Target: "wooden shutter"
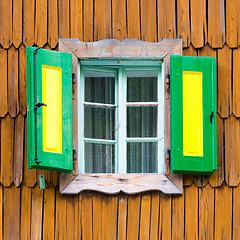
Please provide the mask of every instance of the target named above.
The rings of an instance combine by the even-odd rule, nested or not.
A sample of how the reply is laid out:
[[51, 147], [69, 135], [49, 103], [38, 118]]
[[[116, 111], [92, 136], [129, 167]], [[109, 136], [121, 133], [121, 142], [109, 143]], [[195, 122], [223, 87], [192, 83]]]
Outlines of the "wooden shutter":
[[174, 173], [212, 174], [217, 167], [217, 133], [216, 124], [217, 120], [216, 115], [216, 58], [204, 57], [170, 56], [170, 89], [171, 119], [171, 172]]
[[46, 50], [33, 47], [27, 47], [27, 102], [28, 106], [27, 119], [27, 140], [28, 168], [44, 169], [62, 172], [72, 172], [73, 168], [72, 126], [72, 58], [71, 54]]

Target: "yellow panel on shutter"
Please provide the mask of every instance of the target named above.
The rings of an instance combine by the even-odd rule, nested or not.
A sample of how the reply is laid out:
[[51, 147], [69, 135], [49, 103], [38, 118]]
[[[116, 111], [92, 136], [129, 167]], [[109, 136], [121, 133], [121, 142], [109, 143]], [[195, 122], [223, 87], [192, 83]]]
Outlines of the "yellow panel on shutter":
[[183, 74], [183, 155], [188, 156], [203, 156], [203, 116], [202, 111], [203, 113], [202, 104], [202, 72], [184, 71]]
[[47, 106], [42, 108], [43, 114], [43, 151], [58, 153], [62, 153], [62, 81], [62, 69], [58, 67], [49, 66], [43, 65], [42, 68], [42, 99], [43, 103], [47, 104]]

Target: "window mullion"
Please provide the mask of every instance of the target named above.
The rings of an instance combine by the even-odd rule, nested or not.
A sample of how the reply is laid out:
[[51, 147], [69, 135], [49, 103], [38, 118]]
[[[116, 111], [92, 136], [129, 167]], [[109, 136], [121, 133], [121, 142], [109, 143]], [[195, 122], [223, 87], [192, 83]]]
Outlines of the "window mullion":
[[118, 85], [118, 101], [119, 105], [118, 118], [118, 159], [119, 173], [126, 173], [127, 169], [126, 145], [125, 138], [126, 140], [126, 105], [125, 107], [126, 101], [126, 76], [123, 67], [119, 68]]

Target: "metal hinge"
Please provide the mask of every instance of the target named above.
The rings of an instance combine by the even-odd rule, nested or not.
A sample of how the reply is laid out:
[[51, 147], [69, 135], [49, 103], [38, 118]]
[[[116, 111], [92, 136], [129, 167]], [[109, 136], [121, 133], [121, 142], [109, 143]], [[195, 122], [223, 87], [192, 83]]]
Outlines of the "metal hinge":
[[170, 86], [170, 74], [166, 74], [166, 84], [169, 84]]
[[166, 174], [170, 174], [170, 149], [167, 149], [165, 157], [166, 171], [165, 172]]

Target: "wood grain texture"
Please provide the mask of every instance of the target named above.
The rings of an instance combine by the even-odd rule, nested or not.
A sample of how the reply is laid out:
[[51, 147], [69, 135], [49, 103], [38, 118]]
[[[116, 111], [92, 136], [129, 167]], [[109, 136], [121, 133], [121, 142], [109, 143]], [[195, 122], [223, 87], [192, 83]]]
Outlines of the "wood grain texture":
[[23, 5], [23, 42], [25, 46], [32, 46], [34, 43], [34, 31], [35, 33], [34, 26], [34, 14], [35, 4], [35, 0], [24, 0]]
[[18, 48], [22, 42], [22, 7], [23, 1], [15, 0], [13, 0], [13, 34], [12, 32], [13, 38], [13, 43], [16, 48]]
[[215, 220], [214, 229], [214, 233], [215, 239], [231, 239], [232, 233], [232, 188], [228, 187], [225, 183], [221, 187], [217, 188], [215, 188], [215, 215], [214, 222]]
[[23, 155], [24, 150], [23, 145], [24, 147], [24, 118], [20, 113], [15, 119], [15, 123], [14, 142], [14, 152], [13, 171], [13, 181], [15, 185], [15, 186], [19, 187], [22, 181], [23, 169], [23, 163], [24, 153]]
[[46, 44], [47, 40], [47, 20], [48, 22], [47, 15], [47, 7], [48, 1], [46, 0], [36, 0], [36, 5], [35, 24], [35, 43], [38, 47], [42, 47]]
[[8, 87], [7, 80], [7, 50], [0, 50], [0, 70], [1, 74], [0, 83], [1, 88], [0, 101], [0, 117], [4, 117], [7, 114], [8, 110], [8, 97], [7, 99], [8, 92], [7, 85]]
[[232, 115], [226, 120], [225, 121], [225, 179], [226, 183], [230, 186], [238, 186], [238, 185], [240, 181], [240, 161], [237, 160], [240, 158], [240, 151], [239, 147], [240, 141], [240, 120], [235, 117]]
[[163, 39], [171, 39], [176, 38], [176, 19], [175, 4], [175, 0], [157, 0], [157, 7], [158, 31], [158, 41], [159, 41]]
[[78, 226], [79, 236], [82, 236], [82, 194], [79, 194], [78, 197], [78, 209], [79, 207], [78, 216]]
[[44, 194], [43, 211], [44, 209], [43, 216], [43, 240], [54, 240], [55, 238], [55, 230], [54, 232], [55, 224], [55, 189], [54, 187], [50, 187], [45, 189]]
[[59, 38], [69, 38], [70, 36], [70, 28], [69, 23], [70, 19], [70, 14], [69, 9], [70, 11], [69, 1], [67, 0], [59, 0], [58, 2], [58, 6], [59, 22], [58, 21], [59, 27]]
[[18, 51], [13, 45], [8, 51], [8, 111], [11, 117], [16, 117], [19, 111], [19, 107], [18, 84]]
[[131, 58], [145, 58], [147, 54], [147, 58], [164, 58], [170, 53], [180, 54], [182, 51], [182, 40], [177, 39], [171, 40], [166, 40], [159, 42], [155, 43], [151, 43], [139, 40], [133, 39], [126, 39], [121, 42], [115, 39], [110, 39], [112, 40], [106, 39], [101, 41], [86, 43], [82, 42], [77, 39], [61, 39], [59, 45], [63, 45], [62, 49], [63, 48], [68, 48], [70, 52], [74, 52], [74, 55], [79, 58], [88, 58], [86, 59], [93, 58], [124, 58], [122, 59]]
[[185, 196], [183, 195], [179, 196], [173, 196], [172, 199], [172, 224], [171, 222], [172, 230], [172, 240], [184, 239], [184, 200]]
[[195, 175], [194, 177], [194, 181], [197, 186], [202, 188], [205, 187], [209, 180], [209, 176], [199, 175]]
[[65, 175], [61, 174], [60, 185], [61, 193], [65, 193], [70, 194], [78, 193], [85, 190], [92, 190], [110, 194], [118, 193], [121, 191], [125, 193], [132, 194], [152, 190], [158, 190], [164, 193], [175, 194], [182, 194], [182, 177], [177, 177], [174, 179], [171, 175], [171, 180], [163, 174], [156, 174], [152, 175], [148, 174], [79, 174], [76, 176], [70, 175], [70, 181], [65, 181], [65, 176], [69, 178], [69, 175]]
[[222, 118], [225, 118], [229, 116], [232, 112], [232, 79], [231, 81], [232, 75], [232, 67], [231, 69], [232, 63], [232, 50], [226, 45], [225, 44], [223, 48], [218, 50], [218, 60], [217, 58], [218, 63], [217, 76], [218, 74], [217, 84], [218, 88], [217, 93], [217, 108], [218, 112]]
[[93, 215], [92, 219], [93, 223], [93, 230], [92, 235], [93, 233], [93, 239], [102, 239], [102, 223], [101, 219], [102, 213], [102, 196], [101, 194], [93, 193], [92, 196], [93, 196], [92, 201], [92, 207]]
[[159, 221], [160, 205], [159, 199], [160, 194], [161, 193], [153, 191], [151, 195], [151, 210], [150, 215], [151, 213], [150, 224], [150, 239], [153, 240], [158, 240]]
[[222, 48], [225, 42], [225, 11], [224, 0], [217, 0], [213, 1], [208, 1], [208, 42], [212, 48]]
[[200, 57], [204, 56], [208, 57], [212, 57], [217, 58], [217, 50], [210, 47], [208, 43], [207, 45], [203, 46], [205, 47], [199, 48], [197, 52], [198, 52], [198, 56]]
[[9, 239], [19, 239], [20, 235], [20, 188], [18, 188], [12, 185], [12, 186], [8, 188], [4, 188], [3, 201], [4, 201], [3, 208], [4, 215], [3, 216], [3, 233], [4, 239], [8, 240]]
[[226, 2], [226, 43], [227, 43], [229, 47], [234, 48], [238, 47], [239, 43], [238, 45], [239, 38], [238, 36], [239, 28], [239, 9], [240, 11], [239, 5], [239, 1], [235, 0], [229, 0], [227, 1]]
[[71, 38], [76, 38], [82, 40], [83, 40], [83, 14], [82, 9], [83, 11], [82, 5], [83, 7], [83, 1], [81, 0], [70, 0], [70, 33]]
[[65, 200], [67, 201], [66, 205], [67, 213], [66, 212], [67, 220], [67, 239], [73, 239], [71, 240], [77, 239], [75, 240], [79, 239], [79, 223], [78, 225], [79, 217], [79, 208], [78, 195], [74, 195], [70, 196], [67, 196], [69, 197]]
[[150, 239], [150, 227], [151, 221], [150, 223], [151, 217], [151, 195], [148, 193], [143, 193], [141, 196], [141, 209], [140, 214], [139, 239], [142, 240], [146, 239]]
[[26, 92], [26, 49], [24, 45], [22, 43], [21, 46], [19, 48], [19, 66], [19, 96], [20, 112], [24, 115], [26, 115], [27, 111], [27, 107]]
[[207, 26], [206, 7], [206, 0], [190, 0], [190, 4], [191, 8], [190, 7], [191, 17], [191, 42], [195, 48], [199, 48], [204, 46], [207, 41]]
[[210, 183], [212, 187], [217, 187], [221, 186], [224, 180], [224, 141], [225, 135], [224, 137], [225, 132], [224, 128], [225, 126], [224, 124], [224, 120], [219, 117], [219, 115], [217, 115], [217, 169], [209, 179], [209, 183]]
[[92, 240], [93, 238], [93, 228], [92, 230], [93, 224], [93, 217], [92, 219], [93, 213], [93, 202], [92, 193], [90, 192], [84, 192], [86, 193], [82, 193], [81, 205], [82, 207], [82, 213], [81, 217], [82, 221], [82, 239], [87, 240]]
[[128, 197], [128, 210], [127, 217], [128, 215], [127, 222], [127, 240], [138, 239], [139, 235], [139, 227], [140, 209], [140, 196], [141, 195], [138, 194]]
[[3, 207], [3, 201], [4, 203], [3, 196], [3, 187], [0, 183], [0, 217], [1, 215], [0, 222], [0, 240], [4, 239], [3, 238], [3, 214], [4, 216]]
[[102, 200], [102, 216], [101, 220], [102, 224], [102, 231], [101, 229], [102, 235], [102, 239], [111, 240], [115, 240], [117, 236], [117, 214], [118, 196], [116, 195], [103, 195]]
[[52, 171], [50, 172], [51, 178], [50, 177], [51, 183], [51, 185], [55, 187], [58, 185], [59, 181], [58, 182], [59, 177], [59, 173], [54, 171]]
[[109, 39], [112, 37], [111, 24], [111, 0], [95, 0], [95, 9], [94, 14], [95, 12], [94, 19], [94, 41], [102, 40], [105, 39]]
[[193, 46], [191, 43], [190, 46], [188, 48], [184, 48], [183, 51], [183, 56], [197, 56], [197, 51]]
[[31, 218], [31, 239], [42, 239], [41, 234], [42, 236], [42, 228], [43, 210], [43, 191], [41, 190], [40, 189], [38, 185], [36, 185], [32, 190], [32, 196], [31, 203], [32, 201]]
[[198, 239], [198, 187], [194, 184], [193, 184], [189, 187], [185, 188], [185, 196], [184, 194], [185, 202], [185, 239]]
[[83, 5], [83, 17], [84, 21], [83, 24], [84, 38], [84, 42], [89, 42], [93, 41], [94, 37], [93, 24], [93, 0], [84, 0]]
[[13, 13], [12, 9], [13, 5], [12, 6], [12, 1], [6, 0], [1, 0], [0, 3], [0, 28], [1, 32], [0, 37], [0, 41], [2, 45], [4, 48], [8, 48], [10, 47], [12, 43], [13, 31], [13, 17], [12, 13]]
[[27, 187], [33, 187], [35, 185], [36, 181], [36, 170], [34, 169], [27, 169], [27, 119], [25, 116], [25, 120], [24, 125], [25, 125], [24, 136], [24, 177], [23, 181]]
[[132, 39], [140, 39], [140, 18], [139, 1], [137, 0], [127, 0], [127, 29], [128, 35], [127, 33], [127, 38]]
[[140, 1], [141, 7], [141, 40], [143, 40], [149, 42], [156, 42], [157, 40], [157, 26], [156, 19], [157, 21], [156, 10], [156, 2], [154, 1], [142, 0]]
[[199, 192], [198, 196], [199, 200], [199, 239], [205, 240], [206, 239], [214, 239], [213, 237], [214, 217], [214, 190], [209, 184], [204, 188], [199, 188]]
[[159, 229], [159, 239], [171, 239], [171, 226], [172, 222], [171, 215], [172, 217], [171, 205], [172, 199], [170, 195], [167, 195], [161, 194], [160, 200], [160, 204]]
[[14, 145], [13, 141], [14, 137], [14, 119], [12, 119], [8, 114], [5, 118], [1, 119], [1, 182], [4, 186], [9, 187], [12, 183], [13, 159], [13, 155]]
[[59, 28], [58, 23], [58, 1], [56, 0], [50, 0], [52, 1], [48, 1], [48, 37], [48, 44], [52, 47], [50, 48], [55, 48], [58, 42], [58, 32]]
[[127, 225], [127, 195], [125, 194], [121, 194], [120, 192], [118, 199], [118, 231], [117, 235], [119, 240], [124, 240], [126, 239]]
[[23, 239], [30, 240], [31, 238], [31, 188], [28, 187], [24, 185], [22, 185], [21, 188], [21, 235], [20, 235], [22, 240]]
[[233, 189], [233, 198], [232, 202], [233, 208], [233, 217], [232, 215], [233, 221], [233, 226], [232, 239], [235, 240], [240, 239], [240, 231], [239, 227], [240, 217], [240, 185], [238, 187], [234, 188]]
[[190, 43], [190, 26], [189, 7], [189, 1], [187, 0], [177, 0], [177, 38], [183, 39], [183, 46], [185, 47], [189, 47]]
[[67, 215], [66, 210], [67, 212], [66, 205], [66, 199], [67, 199], [66, 195], [62, 195], [58, 192], [60, 191], [56, 191], [56, 207], [55, 226], [55, 239], [59, 240], [63, 239], [67, 239]]
[[240, 55], [240, 48], [239, 48], [231, 50], [233, 51], [233, 64], [232, 68], [233, 72], [233, 112], [236, 117], [239, 117], [240, 115], [240, 109], [239, 111], [240, 105], [240, 71], [239, 67]]
[[112, 0], [112, 33], [113, 39], [117, 39], [121, 41], [122, 40], [127, 37], [127, 29], [126, 10], [126, 5], [125, 1], [119, 0]]

